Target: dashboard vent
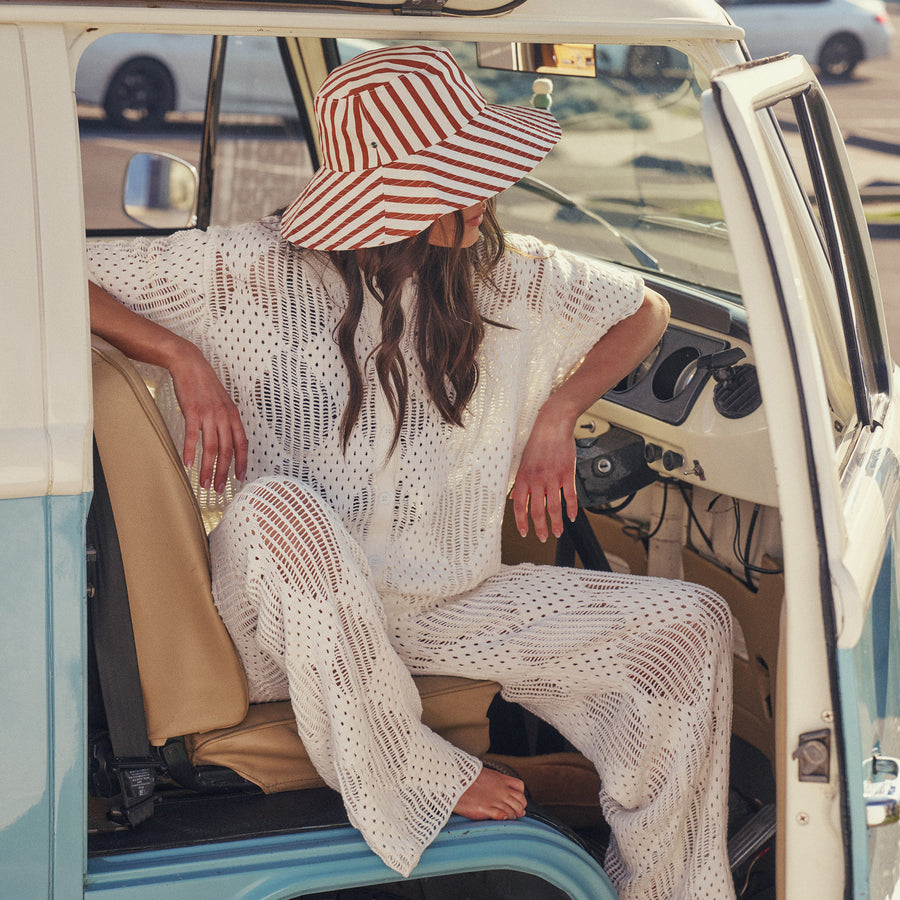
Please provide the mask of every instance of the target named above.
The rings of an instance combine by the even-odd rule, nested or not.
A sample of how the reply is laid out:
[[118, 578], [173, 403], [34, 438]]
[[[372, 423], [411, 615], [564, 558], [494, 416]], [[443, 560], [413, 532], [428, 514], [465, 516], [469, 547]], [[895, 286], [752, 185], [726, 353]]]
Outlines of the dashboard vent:
[[734, 419], [742, 418], [752, 413], [760, 406], [762, 401], [759, 386], [756, 367], [752, 365], [747, 364], [733, 368], [731, 376], [727, 380], [719, 382], [715, 388], [713, 398], [716, 409], [724, 417]]

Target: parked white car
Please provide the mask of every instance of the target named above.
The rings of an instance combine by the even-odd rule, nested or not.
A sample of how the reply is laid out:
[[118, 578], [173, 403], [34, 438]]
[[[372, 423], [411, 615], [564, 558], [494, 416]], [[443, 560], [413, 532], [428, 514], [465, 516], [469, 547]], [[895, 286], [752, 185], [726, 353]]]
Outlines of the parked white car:
[[763, 58], [787, 51], [803, 55], [825, 75], [833, 77], [848, 77], [861, 61], [889, 55], [894, 30], [883, 0], [722, 0], [722, 4], [736, 23], [745, 29], [747, 46], [754, 58]]
[[[86, 49], [76, 77], [76, 97], [79, 102], [93, 104], [103, 108], [110, 123], [122, 127], [155, 127], [162, 123], [168, 111], [200, 112], [205, 108], [212, 39], [210, 35], [144, 34], [111, 34], [99, 39]], [[248, 72], [241, 80], [230, 80], [222, 96], [222, 110], [229, 111], [252, 105], [258, 113], [297, 116], [296, 104], [285, 88], [282, 61], [270, 51], [266, 37], [239, 37], [229, 42], [227, 65], [239, 65]], [[272, 90], [277, 83], [281, 90]]]
[[[211, 35], [183, 34], [117, 33], [99, 38], [85, 50], [77, 71], [75, 90], [78, 102], [102, 107], [110, 124], [127, 128], [151, 128], [160, 126], [169, 112], [200, 113], [205, 109], [213, 39]], [[298, 113], [296, 101], [285, 79], [284, 65], [270, 37], [234, 36], [227, 42], [226, 71], [237, 73], [224, 81], [221, 99], [221, 113], [241, 113], [297, 119]], [[364, 41], [339, 41], [348, 54], [361, 52], [373, 45]]]

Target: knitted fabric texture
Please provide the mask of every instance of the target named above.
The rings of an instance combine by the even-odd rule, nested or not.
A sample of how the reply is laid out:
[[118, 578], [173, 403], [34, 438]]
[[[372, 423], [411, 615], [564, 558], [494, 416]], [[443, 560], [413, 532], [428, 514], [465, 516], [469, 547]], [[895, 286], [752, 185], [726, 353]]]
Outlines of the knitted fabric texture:
[[415, 350], [415, 282], [405, 292], [407, 323], [402, 344], [410, 381], [407, 415], [392, 455], [393, 419], [371, 362], [380, 338], [380, 305], [367, 295], [355, 345], [365, 384], [364, 404], [345, 455], [337, 432], [347, 398], [346, 373], [332, 335], [347, 298], [343, 282], [323, 255], [280, 241], [276, 218], [244, 226], [89, 246], [90, 277], [128, 306], [193, 341], [203, 351], [238, 404], [251, 445], [247, 479], [211, 536], [214, 596], [245, 665], [253, 702], [291, 698], [303, 743], [324, 780], [341, 792], [351, 821], [386, 864], [407, 875], [479, 771], [480, 763], [423, 727], [411, 672], [495, 679], [505, 695], [552, 723], [595, 763], [603, 781], [601, 803], [614, 834], [605, 865], [622, 898], [720, 898], [732, 895], [724, 843], [731, 699], [730, 616], [721, 598], [698, 586], [652, 579], [500, 563], [500, 527], [510, 483], [539, 408], [602, 334], [640, 305], [644, 287], [636, 276], [518, 236], [477, 296], [482, 315], [511, 328], [488, 327], [479, 359], [480, 381], [459, 429], [444, 422], [428, 398]]

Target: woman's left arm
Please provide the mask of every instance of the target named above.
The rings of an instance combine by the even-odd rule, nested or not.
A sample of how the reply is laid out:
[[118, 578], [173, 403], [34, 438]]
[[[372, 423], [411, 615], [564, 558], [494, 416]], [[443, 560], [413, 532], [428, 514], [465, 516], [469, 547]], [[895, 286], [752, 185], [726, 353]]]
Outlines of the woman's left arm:
[[546, 401], [539, 412], [523, 452], [511, 494], [517, 527], [522, 536], [527, 535], [529, 509], [537, 537], [544, 542], [548, 536], [548, 516], [552, 533], [559, 538], [563, 529], [561, 493], [565, 498], [568, 517], [573, 521], [577, 512], [574, 429], [579, 416], [637, 366], [651, 351], [661, 337], [669, 318], [668, 302], [656, 292], [646, 288], [642, 304], [635, 313], [610, 328], [585, 356], [580, 366]]

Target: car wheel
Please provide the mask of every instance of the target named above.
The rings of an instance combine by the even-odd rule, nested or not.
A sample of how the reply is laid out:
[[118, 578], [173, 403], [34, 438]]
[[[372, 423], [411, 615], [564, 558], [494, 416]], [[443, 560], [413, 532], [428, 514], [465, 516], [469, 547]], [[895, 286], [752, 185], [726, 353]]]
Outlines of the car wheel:
[[853, 35], [848, 33], [842, 33], [833, 36], [826, 41], [820, 53], [818, 64], [821, 73], [837, 78], [844, 78], [849, 77], [864, 55], [860, 41]]
[[652, 82], [663, 80], [665, 76], [665, 70], [669, 63], [669, 56], [667, 48], [659, 46], [633, 45], [628, 48], [625, 67], [625, 73], [627, 77], [635, 81]]
[[160, 62], [147, 58], [135, 58], [123, 63], [111, 78], [103, 105], [108, 121], [115, 126], [125, 128], [143, 128], [156, 127], [163, 123], [166, 113], [174, 108], [175, 94], [174, 81], [168, 69]]

